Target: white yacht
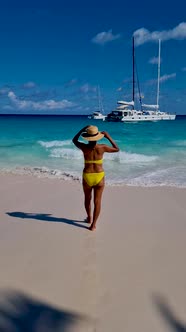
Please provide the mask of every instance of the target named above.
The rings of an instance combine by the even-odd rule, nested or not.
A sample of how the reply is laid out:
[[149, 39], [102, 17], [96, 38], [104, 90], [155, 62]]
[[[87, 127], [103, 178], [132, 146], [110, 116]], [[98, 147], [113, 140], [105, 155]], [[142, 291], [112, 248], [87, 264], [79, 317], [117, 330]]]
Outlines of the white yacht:
[[88, 116], [89, 119], [100, 120], [104, 120], [106, 116], [107, 115], [105, 115], [98, 111], [93, 112], [91, 115]]
[[[131, 102], [123, 101], [118, 101], [117, 104], [118, 104], [117, 108], [107, 115], [107, 117], [103, 120], [107, 121], [120, 122], [133, 122], [148, 121], [171, 120], [175, 120], [176, 116], [175, 114], [160, 111], [159, 108], [159, 101], [160, 81], [160, 58], [161, 44], [159, 39], [159, 43], [158, 64], [157, 97], [157, 101], [155, 105], [142, 104], [141, 99], [141, 95], [139, 99], [140, 102], [141, 110], [136, 110], [135, 107], [135, 68], [134, 45], [134, 36], [133, 39], [133, 81], [132, 96], [132, 100]], [[139, 90], [139, 94], [140, 96], [140, 92]]]
[[124, 103], [122, 101], [118, 101], [118, 107], [110, 113], [106, 117], [105, 121], [112, 122], [133, 122], [148, 121], [169, 120], [175, 120], [176, 116], [175, 114], [171, 114], [166, 112], [162, 112], [158, 110], [145, 110], [141, 111], [133, 109], [131, 108], [130, 110], [129, 106], [120, 103]]

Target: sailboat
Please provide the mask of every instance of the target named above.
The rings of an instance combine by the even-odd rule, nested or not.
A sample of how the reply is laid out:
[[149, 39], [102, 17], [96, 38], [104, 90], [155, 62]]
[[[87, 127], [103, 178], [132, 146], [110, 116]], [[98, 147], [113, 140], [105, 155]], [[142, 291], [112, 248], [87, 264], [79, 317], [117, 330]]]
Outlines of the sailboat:
[[88, 116], [89, 119], [100, 120], [105, 120], [106, 116], [104, 113], [104, 111], [101, 95], [100, 88], [98, 85], [97, 89], [98, 105], [98, 111], [94, 111], [91, 115]]
[[160, 111], [159, 106], [160, 81], [160, 70], [161, 48], [161, 41], [159, 40], [158, 64], [158, 68], [157, 91], [157, 97], [156, 104], [154, 105], [143, 104], [141, 100], [140, 90], [139, 93], [139, 101], [141, 106], [141, 110], [136, 110], [135, 107], [135, 55], [134, 36], [133, 39], [133, 61], [132, 72], [133, 78], [132, 83], [133, 81], [132, 88], [132, 101], [128, 102], [122, 100], [117, 102], [118, 105], [116, 109], [109, 113], [105, 119], [105, 121], [124, 122], [131, 122], [148, 121], [171, 120], [175, 120], [176, 116], [175, 114]]

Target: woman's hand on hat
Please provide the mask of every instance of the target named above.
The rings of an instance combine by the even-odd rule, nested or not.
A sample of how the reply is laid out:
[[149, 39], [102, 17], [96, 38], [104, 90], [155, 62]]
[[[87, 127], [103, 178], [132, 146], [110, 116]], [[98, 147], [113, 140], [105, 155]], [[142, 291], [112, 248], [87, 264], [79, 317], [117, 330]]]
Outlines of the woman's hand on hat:
[[83, 132], [91, 125], [86, 125], [88, 126], [83, 127], [81, 130]]
[[103, 134], [105, 138], [108, 138], [109, 136], [109, 134], [105, 131], [100, 132]]

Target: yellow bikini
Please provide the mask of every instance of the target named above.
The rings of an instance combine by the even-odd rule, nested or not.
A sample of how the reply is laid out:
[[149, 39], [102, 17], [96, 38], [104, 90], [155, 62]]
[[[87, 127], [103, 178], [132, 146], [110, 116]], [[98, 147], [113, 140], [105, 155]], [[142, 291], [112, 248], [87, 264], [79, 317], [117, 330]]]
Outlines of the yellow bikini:
[[[83, 172], [83, 178], [88, 185], [88, 186], [92, 187], [95, 186], [100, 183], [102, 179], [103, 179], [105, 175], [104, 170], [103, 172], [93, 173], [87, 173]], [[86, 165], [87, 164], [91, 163], [100, 164], [104, 163], [103, 162], [102, 158], [101, 160], [95, 160], [89, 161], [91, 160], [85, 160]]]
[[99, 159], [101, 160], [85, 160], [86, 165], [87, 164], [91, 163], [98, 164], [102, 164], [103, 163], [103, 159]]

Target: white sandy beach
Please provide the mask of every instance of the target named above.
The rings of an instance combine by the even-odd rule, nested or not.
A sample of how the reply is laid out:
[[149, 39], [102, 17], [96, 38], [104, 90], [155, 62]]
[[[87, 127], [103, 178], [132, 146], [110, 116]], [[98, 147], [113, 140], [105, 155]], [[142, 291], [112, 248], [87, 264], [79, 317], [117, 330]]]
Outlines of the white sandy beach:
[[179, 189], [171, 187], [144, 188], [132, 187], [106, 187], [103, 197], [102, 211], [96, 232], [88, 232], [86, 224], [81, 222], [85, 217], [82, 188], [79, 182], [62, 181], [17, 175], [0, 175], [0, 199], [0, 332], [26, 331], [37, 332], [59, 331], [90, 332], [153, 332], [184, 331], [186, 327], [186, 266], [185, 262], [186, 240], [186, 189]]

